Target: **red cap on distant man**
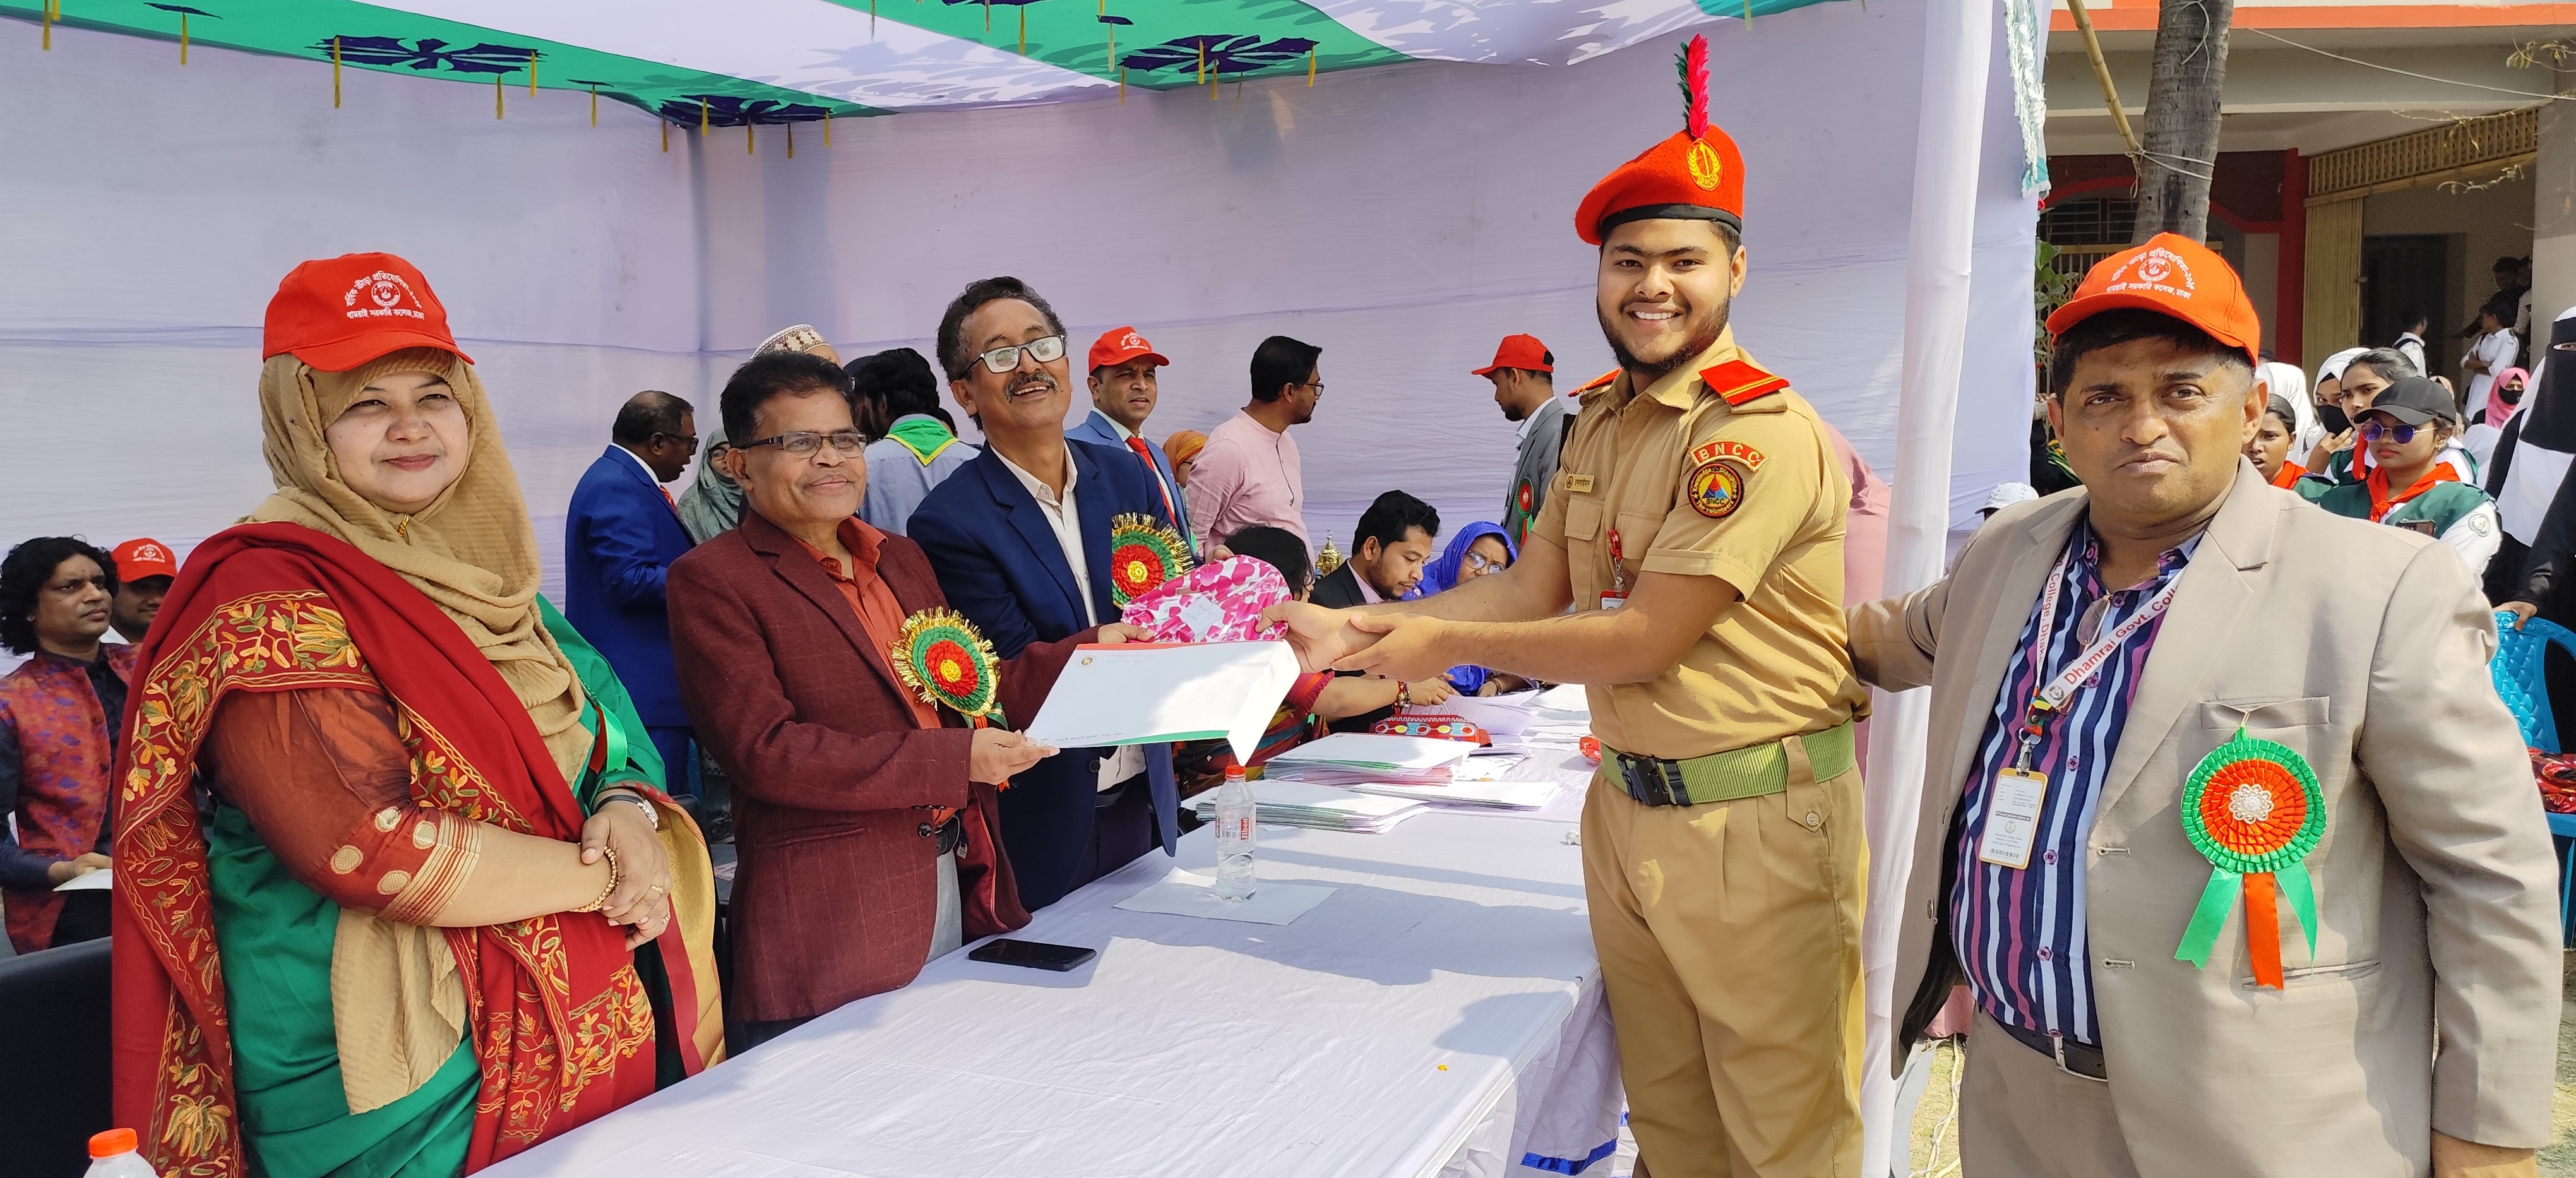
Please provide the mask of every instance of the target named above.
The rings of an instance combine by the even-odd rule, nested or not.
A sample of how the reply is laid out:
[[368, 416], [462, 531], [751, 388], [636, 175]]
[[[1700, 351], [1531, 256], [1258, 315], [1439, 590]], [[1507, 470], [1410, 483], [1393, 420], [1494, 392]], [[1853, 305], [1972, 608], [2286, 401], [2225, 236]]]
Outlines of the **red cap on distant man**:
[[1727, 133], [1708, 122], [1707, 41], [1697, 34], [1687, 44], [1679, 65], [1686, 97], [1685, 126], [1601, 179], [1583, 200], [1574, 219], [1578, 235], [1586, 244], [1601, 245], [1611, 229], [1631, 221], [1654, 219], [1691, 219], [1715, 221], [1741, 232], [1744, 198], [1744, 162], [1739, 148]]
[[1157, 366], [1169, 366], [1170, 360], [1152, 350], [1151, 345], [1131, 326], [1115, 328], [1103, 335], [1090, 347], [1086, 372], [1120, 365], [1139, 358], [1151, 359]]
[[1518, 369], [1553, 373], [1552, 354], [1536, 337], [1526, 334], [1513, 334], [1502, 340], [1491, 364], [1483, 368], [1472, 370], [1472, 375], [1483, 377], [1502, 369]]
[[179, 569], [175, 556], [167, 546], [148, 538], [139, 538], [117, 545], [110, 554], [116, 566], [116, 579], [122, 583], [129, 583], [152, 577], [177, 577]]
[[282, 280], [265, 313], [263, 358], [288, 354], [321, 371], [345, 372], [390, 353], [407, 348], [428, 347], [447, 351], [472, 364], [453, 339], [445, 310], [422, 274], [406, 260], [388, 253], [359, 253], [302, 262]]
[[2259, 362], [2260, 321], [2238, 275], [2224, 259], [2205, 246], [2177, 234], [2159, 233], [2143, 244], [2105, 257], [2090, 269], [2071, 298], [2048, 317], [2046, 327], [2053, 338], [2100, 312], [2127, 308], [2157, 312], [2191, 324], [2223, 344], [2242, 351], [2250, 364]]

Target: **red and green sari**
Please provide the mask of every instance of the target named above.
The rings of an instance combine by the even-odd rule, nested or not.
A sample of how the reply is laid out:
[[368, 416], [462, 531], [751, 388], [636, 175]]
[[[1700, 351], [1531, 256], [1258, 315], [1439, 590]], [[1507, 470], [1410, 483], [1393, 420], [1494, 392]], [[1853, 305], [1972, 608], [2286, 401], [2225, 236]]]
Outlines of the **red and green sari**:
[[658, 941], [630, 953], [620, 929], [596, 914], [560, 914], [489, 926], [441, 929], [466, 999], [462, 1041], [435, 1075], [406, 1097], [364, 1112], [349, 1112], [330, 1050], [329, 972], [332, 902], [290, 876], [237, 809], [218, 805], [213, 823], [200, 818], [195, 772], [219, 704], [236, 693], [362, 693], [390, 709], [409, 763], [409, 790], [424, 855], [439, 856], [430, 831], [459, 818], [569, 842], [579, 840], [588, 795], [611, 782], [660, 797], [649, 742], [619, 738], [641, 730], [606, 664], [557, 619], [548, 619], [584, 684], [595, 751], [583, 781], [568, 783], [512, 689], [458, 627], [412, 584], [344, 542], [294, 524], [240, 525], [204, 542], [169, 592], [129, 701], [115, 828], [114, 1090], [117, 1120], [140, 1131], [143, 1151], [163, 1176], [294, 1172], [375, 1175], [470, 1173], [631, 1102], [722, 1057], [704, 846], [686, 821], [664, 822], [675, 884], [674, 919]]

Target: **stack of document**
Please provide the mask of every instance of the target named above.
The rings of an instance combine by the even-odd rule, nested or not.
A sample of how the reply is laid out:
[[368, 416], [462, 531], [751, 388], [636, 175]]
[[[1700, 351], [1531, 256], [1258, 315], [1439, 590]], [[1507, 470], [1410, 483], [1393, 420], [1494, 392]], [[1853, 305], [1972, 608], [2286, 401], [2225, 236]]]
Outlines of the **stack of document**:
[[[1421, 802], [1391, 797], [1371, 796], [1310, 784], [1265, 779], [1254, 783], [1258, 823], [1358, 833], [1379, 833], [1427, 809]], [[1197, 815], [1203, 820], [1212, 820], [1216, 792], [1211, 790], [1192, 799]]]
[[1434, 803], [1511, 810], [1529, 810], [1544, 807], [1562, 788], [1554, 781], [1456, 781], [1443, 785], [1399, 785], [1368, 783], [1349, 786], [1355, 792]]
[[1346, 785], [1373, 783], [1408, 785], [1440, 784], [1450, 781], [1457, 767], [1477, 750], [1476, 744], [1436, 738], [1352, 733], [1336, 733], [1278, 754], [1264, 765], [1267, 779]]

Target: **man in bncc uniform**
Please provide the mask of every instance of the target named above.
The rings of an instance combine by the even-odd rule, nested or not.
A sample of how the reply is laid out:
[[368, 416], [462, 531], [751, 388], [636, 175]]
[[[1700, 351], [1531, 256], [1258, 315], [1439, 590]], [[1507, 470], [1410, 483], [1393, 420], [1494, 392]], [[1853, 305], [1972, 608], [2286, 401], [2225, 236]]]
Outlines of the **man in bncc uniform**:
[[1432, 598], [1335, 611], [1298, 603], [1276, 607], [1308, 663], [1416, 679], [1465, 662], [1586, 687], [1604, 764], [1587, 797], [1581, 831], [1591, 925], [1603, 966], [1644, 1173], [1660, 1178], [1857, 1174], [1860, 1149], [1862, 798], [1851, 726], [1867, 700], [1845, 650], [1842, 552], [1849, 488], [1813, 408], [1739, 348], [1728, 326], [1728, 304], [1747, 276], [1740, 236], [1744, 165], [1735, 143], [1705, 121], [1705, 41], [1694, 37], [1683, 60], [1692, 95], [1685, 128], [1603, 178], [1577, 212], [1577, 234], [1600, 248], [1596, 310], [1621, 368], [1581, 390], [1582, 409], [1519, 563]]

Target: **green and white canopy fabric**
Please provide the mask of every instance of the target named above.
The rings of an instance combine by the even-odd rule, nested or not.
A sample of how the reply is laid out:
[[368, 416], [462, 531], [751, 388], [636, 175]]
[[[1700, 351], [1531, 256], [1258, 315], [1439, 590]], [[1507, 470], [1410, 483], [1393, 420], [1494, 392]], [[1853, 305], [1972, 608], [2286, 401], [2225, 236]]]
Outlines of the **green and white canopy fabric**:
[[1313, 75], [1414, 60], [1563, 65], [1713, 21], [1800, 8], [1820, 0], [1253, 0], [723, 0], [722, 4], [620, 0], [205, 0], [0, 0], [0, 14], [75, 29], [102, 30], [492, 86], [586, 90], [681, 123], [729, 126], [802, 122], [916, 109], [1056, 101], [1108, 95], [1125, 86], [1159, 90], [1277, 75]]

